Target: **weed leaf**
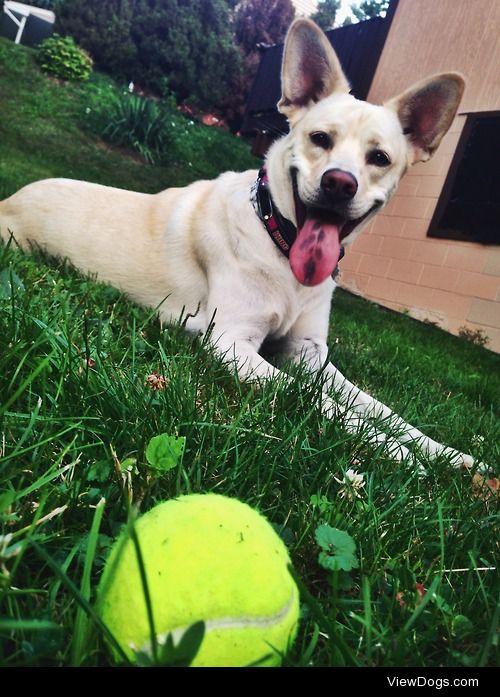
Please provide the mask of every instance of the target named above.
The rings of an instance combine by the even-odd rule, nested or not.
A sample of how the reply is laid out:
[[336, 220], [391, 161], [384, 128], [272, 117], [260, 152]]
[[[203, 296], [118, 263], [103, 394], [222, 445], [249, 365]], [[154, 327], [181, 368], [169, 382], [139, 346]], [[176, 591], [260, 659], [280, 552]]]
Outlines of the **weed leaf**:
[[175, 468], [182, 458], [185, 446], [185, 437], [178, 437], [169, 435], [165, 433], [154, 437], [150, 441], [146, 450], [146, 457], [149, 464], [154, 468], [165, 472]]
[[179, 643], [176, 647], [175, 652], [175, 665], [180, 666], [189, 666], [197, 654], [202, 643], [205, 633], [205, 624], [203, 621], [199, 621], [190, 626], [184, 633], [181, 638]]
[[141, 651], [135, 652], [135, 660], [137, 665], [141, 667], [152, 667], [156, 666], [169, 667], [188, 667], [194, 659], [198, 652], [203, 640], [205, 633], [205, 624], [202, 620], [188, 627], [181, 637], [178, 644], [174, 643], [173, 636], [169, 633], [166, 637], [163, 644], [159, 648], [159, 654], [156, 661], [147, 651]]
[[319, 561], [320, 565], [327, 569], [334, 571], [344, 570], [349, 571], [359, 566], [355, 552], [356, 550], [355, 543], [351, 536], [345, 532], [327, 525], [322, 525], [317, 528], [315, 535], [316, 540], [322, 551], [319, 556]]
[[15, 292], [23, 292], [25, 289], [22, 281], [12, 268], [7, 268], [0, 271], [0, 298], [9, 298]]

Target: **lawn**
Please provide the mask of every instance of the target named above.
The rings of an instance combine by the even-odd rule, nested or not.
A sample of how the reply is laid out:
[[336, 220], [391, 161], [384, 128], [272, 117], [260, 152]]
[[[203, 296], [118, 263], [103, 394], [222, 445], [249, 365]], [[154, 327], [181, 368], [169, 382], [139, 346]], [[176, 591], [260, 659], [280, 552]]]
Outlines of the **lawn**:
[[[425, 463], [428, 473], [423, 477], [413, 462], [396, 463], [358, 434], [347, 434], [339, 422], [325, 420], [318, 406], [317, 389], [301, 376], [295, 385], [242, 385], [202, 343], [177, 327], [161, 328], [153, 312], [135, 306], [117, 291], [80, 275], [65, 262], [23, 254], [13, 246], [0, 248], [0, 664], [6, 666], [107, 666], [112, 660], [89, 609], [112, 542], [127, 519], [130, 503], [147, 512], [155, 503], [184, 493], [212, 491], [241, 499], [266, 514], [287, 545], [303, 592], [299, 637], [284, 661], [289, 666], [482, 666], [498, 664], [498, 548], [498, 497], [467, 473], [454, 471], [444, 458]], [[351, 379], [438, 440], [470, 453], [497, 469], [500, 461], [500, 357], [481, 348], [342, 292], [335, 294], [330, 342], [333, 361]], [[31, 51], [0, 40], [0, 198], [35, 178], [68, 176], [152, 192], [227, 168], [252, 165], [245, 143], [220, 133], [219, 159], [202, 154], [196, 163], [173, 159], [168, 168], [145, 164], [137, 155], [106, 145], [90, 132], [84, 118], [110, 87], [106, 78], [95, 75], [89, 85], [63, 85], [40, 74]], [[324, 524], [348, 533], [355, 543], [357, 563], [349, 570], [333, 571], [320, 562], [316, 530]], [[165, 433], [186, 438], [184, 456], [170, 471], [158, 471], [145, 456], [152, 437]], [[365, 475], [358, 497], [341, 482], [349, 468]]]

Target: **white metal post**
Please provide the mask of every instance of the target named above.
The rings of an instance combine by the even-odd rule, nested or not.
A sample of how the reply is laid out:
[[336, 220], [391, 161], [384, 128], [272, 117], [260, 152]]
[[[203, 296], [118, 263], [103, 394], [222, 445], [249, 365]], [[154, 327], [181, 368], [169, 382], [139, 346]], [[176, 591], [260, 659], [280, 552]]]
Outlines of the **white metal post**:
[[4, 5], [4, 11], [14, 23], [18, 26], [18, 30], [15, 39], [15, 44], [19, 44], [21, 40], [25, 25], [27, 20], [27, 16], [23, 16], [20, 20], [12, 13], [6, 5]]

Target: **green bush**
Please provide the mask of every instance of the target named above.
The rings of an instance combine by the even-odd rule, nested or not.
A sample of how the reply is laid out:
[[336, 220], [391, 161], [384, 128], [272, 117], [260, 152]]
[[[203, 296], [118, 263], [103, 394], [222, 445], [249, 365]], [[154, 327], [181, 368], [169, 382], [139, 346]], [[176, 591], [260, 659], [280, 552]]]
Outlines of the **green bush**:
[[64, 35], [70, 35], [92, 55], [97, 69], [104, 70], [122, 83], [128, 84], [130, 80], [158, 94], [162, 92], [162, 81], [166, 75], [178, 101], [194, 99], [206, 109], [221, 109], [237, 87], [241, 74], [241, 55], [233, 41], [230, 2], [223, 0], [200, 1], [196, 0], [65, 0], [57, 11], [56, 30]]
[[89, 79], [92, 70], [92, 60], [88, 54], [76, 45], [72, 37], [62, 37], [56, 34], [42, 42], [38, 51], [38, 59], [42, 69], [46, 72], [59, 78], [67, 80], [81, 81]]

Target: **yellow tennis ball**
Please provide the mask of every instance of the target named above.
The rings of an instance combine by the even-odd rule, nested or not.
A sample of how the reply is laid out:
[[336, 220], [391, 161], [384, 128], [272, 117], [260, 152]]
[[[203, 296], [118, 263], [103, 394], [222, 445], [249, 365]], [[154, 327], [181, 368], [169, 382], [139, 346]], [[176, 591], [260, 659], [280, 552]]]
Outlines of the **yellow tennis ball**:
[[[200, 620], [205, 621], [205, 637], [191, 666], [245, 666], [259, 661], [267, 655], [264, 665], [280, 665], [281, 658], [295, 637], [299, 612], [299, 596], [297, 587], [287, 568], [290, 560], [286, 547], [266, 519], [252, 508], [238, 500], [214, 494], [197, 494], [184, 496], [159, 504], [136, 521], [135, 528], [144, 562], [158, 643], [162, 644], [171, 632], [175, 643], [189, 626]], [[127, 655], [132, 659], [137, 650], [151, 654], [150, 627], [135, 546], [125, 530], [112, 549], [98, 591], [98, 612]]]

